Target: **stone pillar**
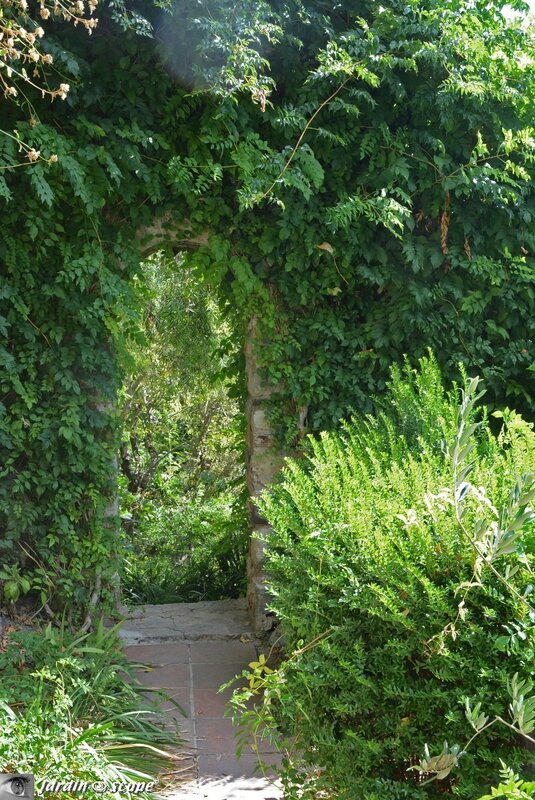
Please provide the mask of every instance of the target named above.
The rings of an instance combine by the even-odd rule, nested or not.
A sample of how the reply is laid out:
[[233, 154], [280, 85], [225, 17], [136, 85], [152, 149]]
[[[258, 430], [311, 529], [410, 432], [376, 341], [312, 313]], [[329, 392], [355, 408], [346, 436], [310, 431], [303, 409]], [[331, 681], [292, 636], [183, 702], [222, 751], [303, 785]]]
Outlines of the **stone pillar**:
[[247, 483], [250, 497], [249, 508], [251, 535], [247, 563], [247, 579], [248, 585], [247, 596], [250, 615], [255, 632], [262, 635], [273, 627], [273, 618], [266, 613], [267, 596], [263, 566], [263, 543], [254, 537], [254, 533], [269, 534], [269, 527], [257, 509], [254, 500], [275, 478], [283, 463], [283, 454], [277, 447], [266, 415], [265, 402], [274, 391], [273, 387], [267, 386], [261, 381], [254, 349], [256, 338], [256, 317], [249, 322], [245, 347], [245, 353], [248, 396], [246, 409], [247, 427]]

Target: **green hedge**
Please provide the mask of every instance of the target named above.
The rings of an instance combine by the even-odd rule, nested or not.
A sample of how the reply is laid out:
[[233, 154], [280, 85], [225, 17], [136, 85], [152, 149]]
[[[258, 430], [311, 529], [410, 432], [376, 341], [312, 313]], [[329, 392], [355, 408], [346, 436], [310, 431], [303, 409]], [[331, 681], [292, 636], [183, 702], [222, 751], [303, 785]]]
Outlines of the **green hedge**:
[[[326, 434], [311, 442], [306, 460], [288, 462], [282, 482], [261, 500], [261, 509], [275, 530], [267, 542], [267, 558], [273, 602], [287, 646], [287, 658], [276, 675], [267, 679], [276, 689], [275, 718], [304, 754], [306, 772], [318, 767], [319, 783], [331, 797], [376, 800], [448, 796], [475, 799], [499, 779], [500, 758], [517, 771], [533, 761], [514, 732], [498, 723], [477, 738], [447, 776], [423, 786], [423, 780], [434, 776], [407, 770], [421, 761], [427, 743], [432, 757], [440, 754], [444, 740], [463, 747], [473, 733], [465, 714], [465, 697], [480, 703], [485, 714], [510, 719], [508, 682], [514, 673], [530, 681], [534, 650], [533, 614], [488, 568], [481, 571], [480, 584], [459, 589], [464, 582], [475, 583], [475, 554], [455, 515], [451, 449], [455, 444], [459, 390], [444, 391], [435, 360], [422, 359], [419, 371], [394, 369], [382, 413], [374, 418], [359, 418], [346, 425], [340, 435]], [[495, 509], [506, 508], [517, 477], [535, 465], [535, 437], [531, 428], [511, 411], [499, 436], [493, 435], [486, 417], [473, 435], [477, 454], [470, 480], [476, 488], [465, 502], [462, 521], [471, 536], [478, 519], [495, 520]], [[533, 527], [515, 542], [514, 552], [496, 560], [496, 569], [522, 594], [532, 579]]]

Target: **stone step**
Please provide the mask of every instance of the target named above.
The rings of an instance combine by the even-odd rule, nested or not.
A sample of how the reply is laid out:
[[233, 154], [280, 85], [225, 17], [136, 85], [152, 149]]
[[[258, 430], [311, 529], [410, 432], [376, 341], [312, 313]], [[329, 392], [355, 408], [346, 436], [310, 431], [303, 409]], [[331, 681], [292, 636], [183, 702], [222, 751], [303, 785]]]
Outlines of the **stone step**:
[[246, 598], [232, 600], [214, 601], [203, 601], [196, 603], [184, 603], [140, 606], [131, 608], [123, 607], [121, 611], [125, 619], [120, 631], [121, 638], [127, 645], [167, 643], [178, 641], [223, 641], [242, 638], [251, 641], [255, 640], [251, 628]]

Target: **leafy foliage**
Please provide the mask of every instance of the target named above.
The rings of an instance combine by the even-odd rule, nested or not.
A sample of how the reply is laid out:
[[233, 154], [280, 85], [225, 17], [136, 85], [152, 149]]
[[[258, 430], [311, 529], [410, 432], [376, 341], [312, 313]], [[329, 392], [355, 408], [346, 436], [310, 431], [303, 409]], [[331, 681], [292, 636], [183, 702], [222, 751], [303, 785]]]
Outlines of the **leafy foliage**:
[[501, 780], [498, 786], [494, 787], [490, 793], [478, 800], [492, 800], [495, 798], [502, 798], [502, 800], [531, 800], [535, 791], [535, 782], [526, 782], [522, 780], [510, 769], [503, 765], [500, 774]]
[[290, 424], [297, 408], [306, 409], [309, 431], [330, 428], [353, 409], [371, 410], [373, 396], [384, 392], [389, 366], [405, 353], [417, 358], [434, 346], [446, 376], [452, 377], [460, 360], [485, 378], [489, 406], [514, 405], [531, 414], [533, 386], [530, 367], [533, 343], [533, 136], [527, 98], [532, 97], [530, 34], [525, 25], [505, 19], [497, 2], [486, 8], [458, 1], [443, 4], [354, 2], [329, 9], [323, 3], [284, 4], [284, 39], [270, 50], [271, 73], [276, 86], [263, 113], [256, 107], [224, 105], [213, 120], [220, 137], [202, 132], [189, 153], [205, 164], [218, 153], [226, 169], [208, 193], [232, 204], [224, 248], [220, 236], [210, 240], [211, 253], [199, 252], [194, 260], [218, 273], [230, 251], [240, 255], [232, 264], [235, 291], [256, 297], [264, 342], [258, 354], [273, 385], [280, 387], [272, 412], [281, 432], [295, 433]]
[[123, 584], [126, 599], [138, 603], [192, 602], [199, 600], [215, 600], [243, 596], [246, 588], [246, 576], [245, 561], [248, 537], [247, 519], [243, 492], [218, 492], [212, 497], [206, 497], [202, 492], [179, 496], [183, 487], [172, 481], [165, 492], [151, 501], [146, 499], [136, 513], [136, 522], [127, 547], [127, 553], [123, 570]]
[[233, 374], [229, 375], [229, 361], [237, 355], [231, 324], [221, 316], [213, 289], [200, 283], [181, 259], [169, 259], [160, 254], [146, 263], [138, 281], [145, 287], [137, 292], [143, 308], [143, 323], [136, 338], [131, 335], [127, 343], [128, 377], [122, 390], [121, 412], [124, 434], [120, 452], [123, 479], [122, 510], [126, 554], [123, 570], [125, 596], [139, 602], [175, 602], [238, 596], [244, 591], [247, 530], [243, 454], [244, 424], [235, 395], [241, 397], [240, 386]]
[[121, 411], [124, 433], [121, 455], [123, 472], [133, 492], [145, 490], [159, 470], [183, 469], [182, 479], [185, 490], [201, 485], [219, 488], [244, 476], [237, 454], [242, 440], [243, 416], [239, 414], [235, 398], [242, 395], [241, 385], [229, 367], [229, 361], [238, 355], [232, 327], [219, 311], [216, 293], [209, 287], [201, 284], [180, 259], [169, 259], [160, 255], [145, 264], [136, 281], [138, 302], [142, 319], [137, 331], [129, 325], [125, 356], [127, 376], [121, 392]]
[[[22, 87], [26, 89], [25, 84], [39, 89], [43, 97], [65, 99], [70, 88], [68, 84], [62, 83], [58, 89], [50, 89], [47, 80], [42, 73], [45, 66], [53, 64], [54, 56], [41, 42], [45, 34], [42, 23], [50, 18], [59, 18], [83, 26], [90, 34], [99, 21], [92, 16], [96, 9], [97, 0], [79, 0], [72, 2], [41, 0], [38, 13], [29, 8], [28, 0], [3, 0], [0, 21], [0, 86], [6, 99], [18, 97]], [[40, 155], [33, 149], [29, 161], [36, 161]], [[40, 83], [35, 83], [36, 77], [40, 79]]]
[[[101, 625], [92, 633], [72, 635], [64, 628], [55, 629], [48, 625], [43, 631], [35, 630], [12, 632], [6, 635], [0, 655], [0, 667], [2, 678], [2, 701], [16, 708], [28, 706], [36, 696], [35, 681], [32, 673], [36, 670], [63, 672], [64, 687], [71, 698], [74, 718], [97, 721], [118, 712], [139, 709], [139, 693], [134, 682], [126, 682], [125, 677], [133, 678], [133, 667], [122, 653], [116, 627], [105, 631]], [[54, 690], [53, 684], [42, 686], [42, 697], [45, 701]]]
[[[263, 497], [260, 507], [274, 530], [266, 539], [272, 606], [280, 620], [287, 652], [277, 672], [262, 677], [264, 721], [281, 726], [295, 754], [303, 753], [302, 769], [288, 767], [283, 775], [292, 792], [324, 790], [334, 796], [372, 798], [477, 797], [494, 784], [499, 757], [518, 772], [533, 760], [520, 745], [517, 733], [531, 714], [530, 686], [534, 641], [533, 611], [529, 603], [533, 571], [533, 522], [511, 506], [511, 483], [535, 465], [533, 428], [524, 422], [513, 434], [507, 424], [495, 438], [485, 415], [476, 432], [474, 400], [465, 412], [472, 466], [471, 483], [478, 491], [464, 492], [462, 526], [457, 517], [452, 457], [457, 442], [459, 390], [444, 391], [435, 360], [422, 359], [419, 371], [394, 369], [381, 414], [371, 417], [360, 416], [345, 425], [342, 432], [310, 440], [305, 462], [289, 461], [280, 484]], [[517, 520], [514, 547], [498, 549], [491, 563], [486, 551], [481, 564], [466, 531], [482, 530], [480, 520]], [[481, 712], [512, 724], [488, 724]], [[515, 628], [515, 636], [503, 638], [508, 627]]]
[[[99, 11], [99, 23], [92, 37], [59, 19], [45, 40], [71, 89], [64, 103], [49, 103], [36, 88], [28, 87], [29, 121], [13, 103], [5, 103], [5, 128], [18, 136], [0, 138], [0, 196], [5, 205], [0, 222], [1, 299], [0, 316], [0, 514], [2, 563], [18, 567], [52, 617], [68, 604], [75, 619], [89, 621], [93, 598], [110, 602], [120, 562], [112, 500], [115, 487], [114, 455], [119, 441], [114, 406], [120, 380], [116, 348], [135, 312], [131, 279], [142, 261], [140, 231], [159, 219], [169, 221], [169, 240], [207, 241], [187, 258], [242, 321], [255, 313], [259, 319], [259, 359], [276, 390], [271, 414], [282, 437], [295, 438], [297, 407], [310, 431], [331, 428], [354, 409], [370, 410], [373, 397], [384, 393], [389, 366], [405, 352], [416, 358], [433, 345], [446, 376], [452, 376], [460, 360], [486, 379], [488, 405], [531, 411], [533, 396], [533, 242], [531, 34], [525, 23], [504, 18], [501, 4], [392, 2], [385, 5], [372, 0], [329, 7], [319, 0], [250, 4], [217, 0], [203, 15], [193, 0], [172, 11], [143, 5], [144, 28], [137, 9], [117, 2]], [[38, 160], [17, 170], [19, 140], [40, 155]], [[207, 86], [217, 73], [217, 92], [191, 91]], [[152, 24], [158, 36], [139, 40], [139, 29], [146, 34]]]
[[0, 691], [0, 768], [5, 772], [32, 772], [42, 781], [89, 781], [89, 798], [117, 796], [112, 789], [100, 794], [91, 784], [96, 781], [125, 786], [121, 794], [128, 798], [137, 794], [125, 787], [132, 782], [156, 783], [155, 776], [166, 760], [173, 757], [171, 749], [176, 745], [176, 735], [161, 728], [156, 710], [142, 707], [141, 687], [133, 678], [133, 667], [120, 651], [116, 629], [104, 631], [101, 625], [93, 634], [73, 637], [63, 629], [53, 630], [50, 626], [44, 631], [11, 633], [0, 655], [1, 686]]
[[[0, 438], [2, 469], [0, 483], [1, 557], [9, 566], [17, 562], [50, 616], [59, 613], [67, 602], [73, 626], [84, 619], [94, 602], [103, 598], [109, 602], [117, 579], [119, 545], [112, 501], [116, 480], [114, 462], [118, 441], [114, 405], [120, 382], [114, 340], [133, 313], [133, 295], [128, 281], [139, 264], [139, 249], [134, 237], [137, 227], [153, 219], [145, 204], [157, 205], [163, 193], [162, 175], [147, 166], [164, 154], [169, 145], [151, 126], [155, 118], [132, 99], [140, 75], [149, 68], [150, 54], [133, 69], [138, 45], [134, 34], [111, 28], [107, 24], [89, 48], [87, 36], [67, 28], [62, 34], [64, 68], [83, 75], [83, 84], [74, 85], [60, 122], [52, 106], [35, 101], [41, 115], [35, 124], [17, 123], [22, 138], [44, 155], [58, 153], [58, 163], [4, 171], [6, 195], [12, 198], [3, 211], [1, 222], [1, 372]], [[166, 85], [154, 103], [160, 110], [168, 101]], [[16, 110], [12, 105], [5, 112], [15, 126]], [[119, 48], [110, 47], [110, 41], [121, 42]]]

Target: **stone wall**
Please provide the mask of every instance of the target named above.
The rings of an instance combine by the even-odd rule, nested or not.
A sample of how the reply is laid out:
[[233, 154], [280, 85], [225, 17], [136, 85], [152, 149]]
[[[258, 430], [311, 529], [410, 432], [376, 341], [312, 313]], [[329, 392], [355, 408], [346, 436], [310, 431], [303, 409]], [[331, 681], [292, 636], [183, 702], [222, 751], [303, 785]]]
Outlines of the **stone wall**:
[[256, 319], [253, 317], [248, 327], [245, 349], [246, 370], [248, 393], [246, 412], [247, 424], [247, 482], [249, 494], [251, 498], [249, 506], [251, 536], [249, 542], [247, 569], [248, 595], [248, 606], [255, 632], [259, 635], [270, 630], [274, 622], [273, 617], [266, 613], [267, 596], [263, 566], [263, 543], [255, 538], [255, 533], [269, 534], [269, 527], [261, 516], [254, 502], [254, 497], [258, 496], [268, 484], [272, 483], [282, 465], [284, 456], [274, 441], [274, 435], [266, 416], [265, 403], [274, 390], [261, 381], [254, 350], [256, 331]]

